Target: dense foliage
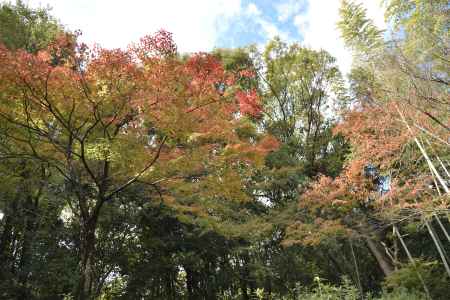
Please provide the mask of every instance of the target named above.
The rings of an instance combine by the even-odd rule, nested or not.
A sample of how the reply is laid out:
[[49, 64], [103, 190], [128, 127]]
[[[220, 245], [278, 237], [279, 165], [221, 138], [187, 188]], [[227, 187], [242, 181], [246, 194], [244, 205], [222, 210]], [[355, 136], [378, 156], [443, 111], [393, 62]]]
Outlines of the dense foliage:
[[79, 34], [66, 31], [46, 9], [31, 9], [21, 2], [0, 5], [0, 299], [430, 299], [447, 299], [450, 291], [450, 230], [449, 205], [450, 168], [449, 35], [449, 6], [447, 1], [385, 0], [388, 32], [381, 31], [367, 18], [362, 5], [343, 0], [339, 27], [346, 45], [354, 55], [353, 70], [345, 79], [331, 54], [274, 38], [263, 48], [217, 49], [210, 53], [179, 54], [170, 33], [162, 30], [131, 45], [125, 50], [86, 46], [78, 41]]

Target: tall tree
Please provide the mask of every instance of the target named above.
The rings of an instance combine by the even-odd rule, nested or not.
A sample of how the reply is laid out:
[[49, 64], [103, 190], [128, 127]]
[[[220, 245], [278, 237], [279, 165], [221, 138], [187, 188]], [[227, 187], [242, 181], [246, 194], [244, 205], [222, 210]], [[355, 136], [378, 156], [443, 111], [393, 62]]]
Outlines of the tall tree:
[[[62, 36], [46, 50], [33, 55], [20, 50], [12, 52], [3, 47], [0, 56], [3, 67], [1, 74], [1, 116], [8, 126], [4, 135], [18, 145], [11, 150], [11, 154], [50, 164], [64, 178], [68, 201], [79, 218], [80, 226], [79, 240], [80, 276], [76, 295], [78, 299], [92, 299], [93, 268], [97, 223], [104, 204], [117, 198], [121, 193], [134, 184], [142, 182], [154, 187], [169, 204], [179, 194], [189, 198], [181, 207], [199, 213], [197, 201], [204, 194], [217, 199], [245, 199], [241, 181], [249, 170], [245, 165], [262, 162], [263, 155], [277, 146], [270, 137], [259, 137], [259, 141], [241, 140], [234, 130], [239, 120], [234, 117], [235, 111], [255, 112], [257, 99], [244, 91], [236, 102], [232, 92], [222, 93], [216, 86], [221, 83], [232, 84], [233, 78], [227, 75], [219, 63], [208, 55], [198, 54], [186, 61], [178, 59], [170, 34], [161, 31], [154, 36], [147, 37], [127, 51], [99, 49], [90, 51], [82, 44], [71, 53], [66, 53], [68, 40]], [[63, 63], [56, 66], [52, 64], [52, 54], [64, 54]]]
[[59, 34], [63, 33], [64, 29], [54, 17], [50, 13], [48, 8], [40, 8], [34, 9], [29, 7], [22, 1], [18, 0], [15, 4], [7, 3], [0, 4], [0, 43], [4, 44], [7, 48], [14, 49], [24, 49], [30, 52], [36, 52], [47, 47]]
[[[36, 279], [35, 275], [40, 268], [42, 262], [35, 250], [40, 241], [52, 249], [52, 239], [37, 239], [42, 229], [57, 222], [61, 208], [60, 201], [53, 199], [54, 205], [48, 212], [47, 202], [50, 196], [50, 180], [51, 174], [46, 163], [38, 162], [31, 162], [25, 159], [17, 157], [11, 157], [5, 159], [6, 153], [16, 145], [10, 140], [4, 137], [1, 142], [1, 180], [4, 184], [1, 197], [0, 208], [3, 218], [0, 223], [1, 231], [0, 253], [1, 261], [1, 279], [4, 283], [1, 293], [5, 297], [29, 298], [31, 289], [27, 283]], [[0, 4], [0, 43], [13, 50], [21, 48], [26, 51], [35, 53], [46, 47], [59, 35], [64, 34], [64, 29], [50, 14], [48, 9], [41, 8], [37, 9], [30, 8], [21, 1], [17, 1], [15, 4], [5, 3]], [[6, 131], [8, 127], [2, 120], [0, 126], [2, 131]], [[14, 293], [8, 296], [4, 293]]]

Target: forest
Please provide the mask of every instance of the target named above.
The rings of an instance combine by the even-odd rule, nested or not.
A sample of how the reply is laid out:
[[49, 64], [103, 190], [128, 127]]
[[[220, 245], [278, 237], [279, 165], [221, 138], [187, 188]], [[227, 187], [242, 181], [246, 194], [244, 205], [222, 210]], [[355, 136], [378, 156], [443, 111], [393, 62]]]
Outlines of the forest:
[[359, 2], [341, 0], [337, 26], [353, 60], [350, 74], [343, 74], [332, 54], [275, 36], [262, 47], [216, 48], [210, 52], [188, 53], [179, 51], [171, 32], [161, 29], [133, 42], [125, 49], [111, 49], [80, 42], [81, 32], [68, 30], [49, 8], [34, 8], [21, 1], [0, 3], [0, 299], [60, 300], [164, 299], [283, 300], [367, 299], [382, 300], [449, 299], [450, 291], [450, 3], [446, 0], [384, 0], [387, 29], [378, 29]]

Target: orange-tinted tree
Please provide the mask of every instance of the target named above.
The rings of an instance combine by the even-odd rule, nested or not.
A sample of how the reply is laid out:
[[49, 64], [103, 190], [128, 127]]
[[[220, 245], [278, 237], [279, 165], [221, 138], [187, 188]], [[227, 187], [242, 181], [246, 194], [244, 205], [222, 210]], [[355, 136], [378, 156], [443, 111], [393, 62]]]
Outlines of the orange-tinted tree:
[[261, 165], [264, 155], [277, 146], [276, 140], [266, 136], [240, 137], [237, 133], [241, 122], [239, 115], [248, 114], [257, 115], [259, 107], [257, 94], [251, 90], [244, 91], [234, 84], [235, 78], [226, 72], [217, 60], [206, 54], [196, 54], [186, 60], [180, 59], [170, 34], [163, 30], [154, 35], [146, 37], [126, 50], [95, 48], [91, 50], [82, 44], [70, 47], [71, 39], [61, 36], [47, 48], [34, 55], [21, 50], [11, 51], [0, 45], [0, 116], [5, 125], [3, 136], [14, 144], [4, 157], [19, 157], [47, 163], [59, 176], [67, 194], [67, 202], [80, 224], [79, 241], [79, 254], [80, 274], [76, 294], [77, 299], [93, 299], [93, 265], [97, 223], [105, 203], [113, 201], [130, 186], [138, 183], [153, 187], [161, 199], [173, 207], [186, 210], [191, 214], [212, 214], [211, 210], [203, 210], [197, 202], [179, 203], [175, 200], [182, 196], [200, 198], [213, 198], [218, 201], [243, 201], [248, 199], [244, 191], [244, 178], [253, 171], [248, 167]]
[[[386, 255], [381, 243], [391, 225], [403, 220], [419, 219], [424, 214], [445, 212], [448, 206], [448, 198], [437, 196], [434, 188], [429, 188], [433, 180], [425, 161], [414, 143], [414, 136], [419, 134], [418, 130], [409, 130], [399, 115], [419, 117], [408, 106], [393, 102], [385, 105], [364, 104], [355, 106], [352, 110], [345, 112], [342, 122], [335, 128], [335, 132], [344, 135], [352, 144], [352, 153], [347, 161], [345, 169], [337, 178], [321, 177], [300, 197], [300, 211], [304, 213], [298, 217], [298, 221], [289, 227], [289, 238], [284, 242], [287, 244], [300, 242], [309, 245], [316, 245], [327, 239], [334, 239], [340, 237], [363, 238], [386, 276], [394, 271], [392, 259]], [[432, 123], [424, 117], [419, 121], [427, 128], [432, 129]], [[367, 174], [367, 167], [372, 167], [377, 174]], [[381, 179], [390, 180], [383, 188]]]

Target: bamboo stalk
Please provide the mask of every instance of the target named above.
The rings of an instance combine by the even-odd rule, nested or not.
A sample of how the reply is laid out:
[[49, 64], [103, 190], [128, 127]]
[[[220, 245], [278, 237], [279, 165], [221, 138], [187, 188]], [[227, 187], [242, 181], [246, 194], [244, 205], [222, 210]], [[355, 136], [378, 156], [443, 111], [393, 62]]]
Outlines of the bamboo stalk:
[[439, 217], [435, 214], [434, 216], [440, 226], [440, 228], [441, 228], [449, 243], [450, 243], [450, 236], [442, 223]]
[[414, 134], [404, 116], [396, 104], [396, 108], [404, 123], [410, 133], [414, 138], [414, 140], [416, 144], [420, 150], [423, 156], [427, 162], [432, 171], [435, 175], [442, 186], [446, 194], [450, 192], [445, 182], [440, 175], [429, 157], [426, 151], [417, 137], [414, 136]]
[[[439, 239], [430, 223], [424, 218], [424, 222], [431, 237], [437, 249], [449, 277], [450, 277], [450, 268], [448, 264], [448, 258]], [[433, 180], [439, 195], [440, 197], [441, 195], [441, 191], [440, 193], [439, 187], [436, 181], [435, 175], [434, 175], [432, 171]], [[435, 213], [431, 214], [437, 218], [436, 214]], [[446, 230], [445, 233], [446, 235]]]
[[442, 245], [435, 232], [431, 225], [430, 225], [428, 221], [425, 221], [425, 224], [435, 244], [445, 268], [449, 277], [450, 277], [450, 268], [447, 261], [446, 255], [443, 249]]
[[450, 180], [450, 174], [445, 165], [442, 161], [439, 156], [436, 152], [432, 146], [430, 142], [426, 137], [425, 140], [433, 152], [445, 173]]
[[[433, 215], [437, 221], [440, 226], [440, 227], [444, 233], [444, 234], [449, 242], [450, 242], [450, 237], [447, 231], [440, 220], [437, 214], [435, 213], [433, 213]], [[433, 173], [433, 180], [439, 196], [441, 196], [442, 195], [438, 185], [435, 177]]]
[[353, 260], [355, 267], [356, 274], [358, 282], [358, 287], [360, 292], [361, 298], [363, 295], [363, 291], [361, 283], [359, 271], [357, 262], [355, 252], [354, 254], [353, 244], [351, 240], [350, 241], [350, 246], [353, 259]]
[[450, 143], [447, 142], [438, 136], [432, 133], [426, 129], [414, 123], [413, 125], [417, 128], [435, 139], [448, 146], [450, 146]]
[[414, 260], [401, 235], [396, 225], [395, 226], [394, 224], [393, 229], [395, 233], [399, 239], [408, 257], [408, 258], [416, 271], [417, 274], [419, 279], [421, 282], [428, 299], [432, 299], [430, 295], [430, 293], [422, 276], [417, 268], [417, 266]]
[[445, 193], [449, 193], [449, 189], [446, 184], [445, 182], [438, 172], [434, 165], [431, 161], [427, 154], [427, 153], [420, 142], [417, 138], [414, 138], [415, 141], [421, 151], [427, 162], [430, 168], [442, 186], [445, 192]]
[[441, 165], [441, 166], [444, 170], [448, 178], [450, 179], [450, 173], [447, 169], [442, 161], [438, 155], [436, 155], [437, 160], [438, 160]]

